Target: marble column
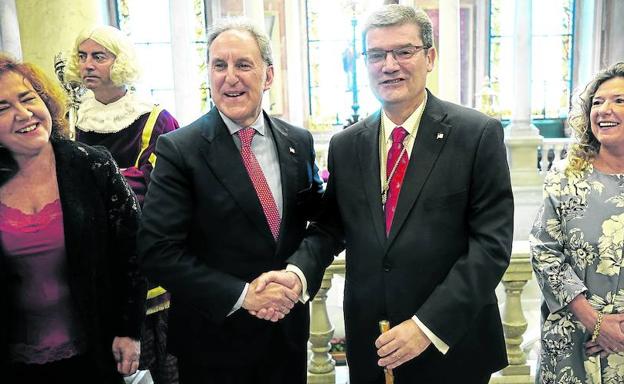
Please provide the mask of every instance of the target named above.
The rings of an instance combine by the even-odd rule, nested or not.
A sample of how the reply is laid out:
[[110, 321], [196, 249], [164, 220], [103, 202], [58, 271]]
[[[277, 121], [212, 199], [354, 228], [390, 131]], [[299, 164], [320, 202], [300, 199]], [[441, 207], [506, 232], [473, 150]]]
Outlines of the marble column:
[[305, 111], [304, 96], [306, 91], [304, 88], [304, 74], [303, 49], [305, 46], [303, 26], [305, 26], [305, 21], [302, 16], [302, 2], [298, 1], [284, 1], [286, 19], [285, 29], [287, 59], [284, 73], [286, 78], [286, 88], [287, 110], [285, 118], [291, 123], [298, 126], [303, 126], [304, 122]]
[[54, 58], [57, 53], [70, 50], [78, 33], [83, 29], [96, 24], [100, 24], [105, 22], [102, 8], [98, 1], [86, 0], [60, 0], [50, 1], [28, 0], [21, 0], [16, 2], [16, 6], [20, 32], [23, 60], [38, 65], [52, 78], [56, 78], [54, 70]]
[[519, 187], [532, 187], [541, 185], [542, 180], [537, 169], [537, 149], [541, 144], [543, 139], [536, 128], [531, 122], [531, 85], [532, 15], [532, 0], [516, 0], [515, 5], [513, 46], [514, 62], [513, 66], [514, 78], [514, 89], [515, 101], [513, 106], [511, 122], [508, 128], [508, 136], [506, 140], [510, 155], [510, 160], [512, 184]]
[[[188, 74], [198, 73], [197, 58], [198, 53], [193, 43], [194, 39], [196, 22], [195, 19], [195, 14], [192, 1], [181, 1], [174, 7], [170, 7], [170, 17], [172, 21], [171, 42], [172, 55], [174, 59], [172, 63], [173, 69], [173, 81], [175, 96], [175, 116], [182, 126], [190, 123], [201, 115], [201, 93], [199, 88], [200, 84], [196, 80], [197, 76], [189, 76]], [[169, 26], [162, 26], [162, 28], [169, 28]], [[205, 55], [203, 59], [205, 62]]]
[[245, 16], [250, 19], [258, 26], [265, 30], [264, 8], [264, 0], [244, 0], [244, 8]]
[[460, 87], [460, 72], [461, 68], [460, 57], [460, 17], [459, 12], [460, 4], [460, 0], [439, 0], [439, 49], [438, 53], [439, 77], [439, 95], [442, 99], [459, 104], [461, 102]]
[[[264, 5], [264, 0], [244, 0], [244, 11], [245, 17], [249, 18], [254, 24], [266, 32], [265, 20]], [[262, 104], [265, 111], [270, 111], [271, 104], [270, 95], [268, 91], [266, 91], [263, 96]]]
[[15, 0], [0, 0], [0, 51], [7, 53], [17, 59], [21, 59], [22, 55], [20, 39], [19, 26], [16, 7]]
[[514, 77], [514, 103], [512, 111], [511, 123], [507, 129], [505, 142], [507, 146], [514, 197], [515, 210], [514, 223], [514, 240], [527, 240], [529, 232], [542, 200], [541, 201], [542, 175], [538, 174], [537, 163], [537, 149], [542, 146], [543, 139], [536, 127], [531, 122], [531, 90], [532, 12], [532, 0], [516, 0], [515, 5], [513, 47], [514, 59], [513, 63]]

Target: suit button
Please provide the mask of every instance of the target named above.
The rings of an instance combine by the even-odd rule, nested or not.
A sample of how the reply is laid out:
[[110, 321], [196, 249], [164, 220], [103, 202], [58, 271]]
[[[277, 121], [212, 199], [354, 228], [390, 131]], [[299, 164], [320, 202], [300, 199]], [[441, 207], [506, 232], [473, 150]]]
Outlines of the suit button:
[[383, 266], [383, 270], [386, 272], [389, 272], [391, 269], [391, 265], [389, 263], [385, 263]]

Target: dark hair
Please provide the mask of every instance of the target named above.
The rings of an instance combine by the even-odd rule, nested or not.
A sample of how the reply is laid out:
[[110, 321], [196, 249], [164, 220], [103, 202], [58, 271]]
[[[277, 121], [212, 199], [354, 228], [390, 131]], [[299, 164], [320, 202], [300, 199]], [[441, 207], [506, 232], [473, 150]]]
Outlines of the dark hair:
[[600, 147], [600, 143], [592, 132], [591, 125], [590, 116], [593, 99], [595, 94], [602, 84], [611, 79], [620, 77], [624, 79], [624, 62], [618, 62], [603, 70], [596, 74], [578, 97], [572, 108], [568, 119], [569, 125], [574, 132], [577, 141], [571, 147], [568, 159], [568, 170], [579, 171], [586, 169], [592, 159], [598, 154]]
[[[30, 82], [33, 88], [41, 98], [50, 113], [52, 121], [51, 139], [59, 139], [68, 137], [68, 123], [66, 119], [66, 95], [62, 89], [45, 75], [42, 70], [32, 64], [26, 63], [21, 63], [0, 52], [0, 78], [8, 72], [12, 72], [22, 76]], [[0, 184], [1, 186], [17, 173], [18, 169], [17, 164], [10, 151], [6, 148], [0, 146]]]

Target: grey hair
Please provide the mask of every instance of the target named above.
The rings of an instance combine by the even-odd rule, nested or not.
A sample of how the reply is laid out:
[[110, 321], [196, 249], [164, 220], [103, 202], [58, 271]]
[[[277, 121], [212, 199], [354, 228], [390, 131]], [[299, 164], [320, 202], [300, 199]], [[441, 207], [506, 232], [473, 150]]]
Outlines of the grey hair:
[[433, 30], [431, 21], [427, 14], [422, 10], [409, 6], [397, 4], [388, 4], [370, 14], [365, 22], [362, 34], [365, 39], [367, 32], [375, 28], [379, 28], [404, 25], [407, 24], [413, 24], [419, 27], [421, 35], [421, 39], [426, 49], [430, 48], [434, 46], [433, 35]]
[[262, 59], [268, 66], [273, 65], [272, 51], [268, 35], [250, 21], [249, 19], [241, 17], [223, 19], [209, 28], [207, 37], [208, 53], [208, 62], [210, 59], [210, 48], [215, 39], [222, 33], [231, 30], [235, 30], [249, 32], [255, 40], [258, 45]]
[[572, 145], [568, 156], [569, 162], [568, 168], [571, 170], [584, 170], [590, 162], [598, 153], [600, 149], [600, 143], [593, 133], [591, 127], [590, 114], [594, 96], [602, 84], [609, 80], [616, 78], [624, 78], [624, 62], [618, 62], [603, 70], [597, 73], [594, 77], [588, 84], [578, 98], [573, 104], [568, 119], [569, 125], [576, 137], [576, 142]]

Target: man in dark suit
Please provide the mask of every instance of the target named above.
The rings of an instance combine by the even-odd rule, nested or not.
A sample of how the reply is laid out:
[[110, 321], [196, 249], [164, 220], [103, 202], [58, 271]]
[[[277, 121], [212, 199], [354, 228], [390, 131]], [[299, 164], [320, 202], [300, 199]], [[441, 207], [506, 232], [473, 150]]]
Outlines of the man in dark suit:
[[[216, 107], [191, 125], [160, 137], [156, 147], [158, 158], [144, 206], [142, 224], [139, 233], [139, 248], [145, 274], [172, 293], [168, 349], [179, 358], [180, 383], [236, 383], [305, 383], [309, 322], [308, 305], [296, 302], [302, 288], [294, 283], [289, 287], [273, 284], [261, 292], [256, 292], [256, 278], [267, 270], [286, 268], [286, 258], [295, 251], [303, 237], [307, 221], [318, 209], [322, 192], [322, 183], [317, 173], [312, 137], [309, 132], [268, 116], [262, 109], [263, 92], [270, 88], [273, 78], [272, 60], [268, 36], [244, 20], [230, 21], [212, 28], [208, 37], [211, 95]], [[274, 310], [269, 322], [257, 319], [248, 313], [269, 306]]]
[[[346, 247], [346, 283], [343, 299], [350, 384], [383, 383], [383, 367], [394, 370], [396, 383], [487, 383], [491, 373], [508, 365], [495, 289], [510, 260], [513, 225], [513, 201], [501, 123], [478, 112], [440, 100], [425, 89], [427, 73], [432, 70], [436, 54], [433, 44], [431, 22], [423, 11], [401, 5], [388, 5], [370, 16], [364, 30], [366, 45], [365, 57], [371, 87], [383, 109], [333, 137], [330, 144], [328, 161], [330, 174], [321, 215], [311, 226], [302, 245], [288, 261], [304, 272], [304, 283], [311, 297], [318, 291], [323, 271], [337, 253]], [[382, 319], [390, 322], [390, 330], [380, 336], [379, 323]], [[262, 281], [281, 281], [281, 273], [268, 273]], [[266, 316], [269, 311], [259, 311], [258, 316]]]

